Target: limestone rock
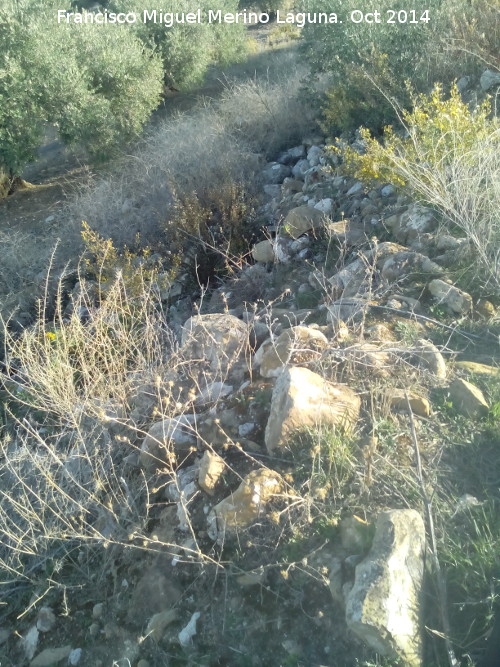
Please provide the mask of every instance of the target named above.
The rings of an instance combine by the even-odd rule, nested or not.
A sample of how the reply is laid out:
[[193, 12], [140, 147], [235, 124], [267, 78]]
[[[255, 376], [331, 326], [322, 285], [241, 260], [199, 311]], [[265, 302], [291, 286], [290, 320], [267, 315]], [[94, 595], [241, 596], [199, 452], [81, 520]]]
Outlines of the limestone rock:
[[417, 346], [414, 350], [415, 355], [418, 365], [422, 365], [439, 379], [445, 379], [447, 375], [447, 370], [445, 361], [442, 355], [434, 344], [423, 339], [419, 339], [417, 342]]
[[139, 460], [142, 466], [148, 470], [152, 470], [165, 464], [170, 463], [174, 460], [176, 454], [181, 453], [186, 454], [192, 448], [196, 446], [196, 435], [194, 431], [195, 419], [193, 415], [178, 415], [180, 416], [166, 419], [160, 422], [155, 423], [150, 429], [142, 444]]
[[347, 430], [351, 428], [359, 416], [360, 399], [349, 387], [328, 382], [319, 375], [307, 369], [299, 367], [292, 367], [284, 370], [277, 381], [272, 394], [270, 414], [265, 432], [265, 441], [268, 451], [272, 453], [274, 449], [285, 446], [288, 438], [294, 433], [306, 427], [335, 427]]
[[488, 300], [483, 298], [479, 298], [475, 306], [475, 311], [482, 317], [486, 319], [490, 319], [496, 316], [496, 309], [494, 305]]
[[48, 607], [42, 607], [39, 611], [37, 617], [37, 621], [36, 626], [39, 632], [49, 632], [54, 626], [56, 622], [56, 617], [52, 609]]
[[266, 239], [254, 245], [252, 249], [252, 256], [255, 261], [265, 263], [274, 261], [275, 257], [274, 249], [273, 244], [269, 239]]
[[437, 239], [436, 244], [436, 249], [440, 251], [453, 251], [458, 249], [467, 239], [462, 239], [449, 235], [443, 234]]
[[[408, 392], [408, 399], [410, 404], [411, 410], [415, 415], [423, 417], [429, 417], [431, 410], [430, 402], [425, 398], [418, 395], [413, 392]], [[388, 392], [387, 397], [391, 409], [403, 412], [407, 412], [407, 402], [405, 392], [402, 390], [396, 389]]]
[[358, 321], [362, 319], [363, 315], [369, 307], [369, 303], [366, 300], [358, 298], [342, 298], [327, 306], [327, 318], [335, 328], [337, 322], [342, 321], [348, 324], [352, 321]]
[[373, 278], [374, 268], [381, 269], [387, 260], [392, 256], [407, 250], [402, 246], [398, 244], [389, 242], [384, 242], [376, 245], [331, 277], [328, 281], [333, 288], [336, 298], [342, 297], [351, 297], [355, 296], [362, 291], [368, 289]]
[[275, 162], [270, 162], [262, 172], [262, 175], [265, 181], [269, 184], [279, 184], [283, 182], [284, 178], [290, 176], [291, 172], [291, 168], [281, 163]]
[[30, 663], [30, 667], [52, 667], [69, 656], [72, 650], [70, 645], [57, 648], [46, 648], [33, 659]]
[[334, 290], [333, 293], [336, 298], [342, 297], [355, 297], [360, 291], [362, 286], [370, 277], [372, 273], [370, 267], [364, 259], [358, 258], [333, 275], [328, 281]]
[[156, 567], [149, 567], [144, 573], [137, 583], [131, 597], [128, 610], [127, 621], [136, 626], [142, 626], [146, 621], [156, 614], [171, 609], [181, 596], [181, 591], [175, 582], [169, 579]]
[[362, 192], [363, 190], [363, 186], [362, 182], [358, 181], [356, 181], [348, 190], [346, 193], [346, 196], [349, 197], [353, 196]]
[[469, 361], [457, 361], [454, 365], [456, 368], [461, 369], [470, 373], [485, 376], [496, 376], [500, 373], [500, 369], [495, 367], [480, 363]]
[[394, 337], [391, 331], [385, 324], [378, 323], [368, 326], [365, 330], [365, 334], [372, 340], [383, 342], [393, 341]]
[[178, 615], [176, 611], [172, 609], [167, 609], [152, 616], [147, 625], [145, 636], [147, 637], [151, 636], [156, 641], [160, 641], [162, 638], [165, 630], [167, 626], [178, 618]]
[[26, 634], [22, 637], [21, 641], [21, 645], [24, 653], [27, 659], [30, 660], [32, 659], [36, 651], [38, 643], [39, 637], [39, 632], [36, 626], [37, 625], [33, 625]]
[[260, 373], [264, 378], [277, 377], [281, 372], [282, 366], [288, 363], [297, 364], [304, 364], [318, 357], [321, 350], [325, 349], [328, 345], [328, 341], [324, 334], [317, 330], [303, 326], [296, 326], [286, 330], [275, 340], [274, 344], [270, 344], [266, 345], [266, 350], [262, 356], [260, 367]]
[[223, 374], [232, 368], [234, 364], [242, 358], [248, 341], [248, 326], [234, 316], [227, 313], [198, 315], [191, 317], [183, 326], [181, 341], [185, 356], [190, 359], [203, 359], [209, 363], [213, 371], [217, 371]]
[[381, 513], [378, 517], [373, 545], [367, 557], [356, 567], [354, 584], [346, 598], [346, 620], [349, 627], [359, 638], [380, 654], [394, 659], [401, 658], [408, 667], [420, 667], [422, 663], [420, 619], [421, 593], [424, 568], [425, 530], [423, 520], [415, 510], [393, 510]]
[[481, 390], [470, 382], [460, 378], [451, 383], [449, 390], [449, 394], [455, 408], [463, 415], [467, 417], [474, 417], [487, 414], [489, 407]]
[[330, 198], [324, 198], [319, 201], [315, 204], [314, 205], [314, 209], [318, 210], [326, 215], [330, 215], [332, 211], [333, 207], [333, 200]]
[[481, 89], [485, 92], [496, 86], [500, 86], [500, 72], [489, 69], [486, 69], [482, 74], [480, 78], [480, 83]]
[[444, 281], [439, 279], [434, 279], [427, 286], [429, 291], [436, 300], [438, 304], [444, 304], [451, 312], [459, 314], [470, 311], [472, 307], [472, 297], [467, 293], [454, 286], [449, 284]]
[[311, 166], [307, 159], [300, 159], [294, 166], [292, 169], [292, 174], [294, 178], [303, 180], [306, 173], [310, 168]]
[[269, 501], [283, 490], [283, 483], [281, 477], [275, 472], [266, 468], [261, 468], [248, 474], [234, 492], [215, 506], [210, 513], [208, 519], [208, 532], [212, 539], [221, 539], [229, 531], [233, 532], [240, 528], [248, 527], [254, 521], [263, 514]]
[[393, 227], [396, 238], [403, 243], [408, 243], [414, 240], [421, 235], [425, 233], [431, 232], [437, 227], [437, 222], [431, 209], [422, 206], [418, 204], [411, 204], [408, 208], [400, 217], [398, 222]]
[[393, 365], [392, 354], [376, 344], [367, 342], [357, 344], [353, 345], [342, 351], [339, 351], [339, 355], [343, 357], [347, 365], [353, 370], [359, 371], [362, 370], [372, 373], [380, 377], [387, 376]]
[[78, 665], [81, 659], [82, 655], [83, 652], [81, 648], [74, 648], [70, 653], [68, 657], [68, 664], [72, 667]]
[[216, 402], [230, 395], [233, 391], [233, 386], [220, 382], [209, 382], [204, 388], [195, 398], [195, 405], [203, 405]]
[[355, 515], [343, 518], [340, 524], [340, 538], [342, 546], [349, 554], [359, 554], [365, 552], [370, 543], [371, 539], [373, 535], [372, 530], [372, 526], [367, 522]]
[[321, 211], [306, 205], [291, 209], [284, 220], [284, 229], [289, 235], [295, 239], [312, 229], [318, 228], [324, 224], [325, 216]]
[[197, 633], [196, 624], [201, 615], [201, 612], [194, 612], [191, 617], [188, 623], [178, 634], [179, 643], [183, 646], [189, 646], [192, 642], [193, 638]]
[[201, 458], [198, 475], [198, 484], [204, 491], [210, 495], [215, 494], [215, 488], [225, 468], [225, 461], [217, 454], [208, 450], [206, 450]]
[[381, 272], [382, 277], [389, 283], [394, 282], [413, 273], [428, 273], [438, 275], [442, 274], [443, 270], [440, 266], [421, 253], [406, 250], [394, 254], [384, 262]]
[[263, 186], [264, 193], [266, 194], [273, 199], [280, 199], [281, 195], [281, 186], [278, 184], [267, 184]]
[[296, 160], [306, 157], [306, 150], [303, 144], [293, 147], [282, 153], [280, 155], [277, 160], [279, 162], [282, 164], [288, 164]]
[[266, 570], [263, 565], [261, 565], [254, 570], [248, 571], [237, 577], [236, 581], [237, 581], [239, 585], [245, 587], [258, 585], [263, 583], [265, 579], [266, 575]]
[[365, 230], [365, 226], [361, 223], [356, 223], [348, 219], [335, 222], [326, 225], [328, 232], [337, 240], [339, 244], [344, 244], [348, 246], [355, 246], [363, 244], [367, 241], [367, 234]]
[[290, 178], [286, 178], [283, 183], [281, 187], [281, 192], [285, 197], [288, 193], [293, 194], [298, 193], [302, 193], [302, 189], [304, 185], [303, 181], [296, 179]]
[[307, 159], [311, 167], [319, 165], [321, 159], [324, 155], [324, 150], [318, 146], [313, 145], [309, 149], [307, 153]]

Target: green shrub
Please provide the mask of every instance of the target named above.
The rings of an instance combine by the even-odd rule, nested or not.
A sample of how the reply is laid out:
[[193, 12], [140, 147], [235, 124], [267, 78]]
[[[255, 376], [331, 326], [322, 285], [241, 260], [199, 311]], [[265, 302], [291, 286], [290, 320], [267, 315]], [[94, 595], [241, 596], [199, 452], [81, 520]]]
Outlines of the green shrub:
[[475, 275], [481, 277], [480, 283], [498, 291], [500, 287], [500, 122], [493, 114], [489, 99], [472, 109], [463, 102], [456, 86], [452, 88], [449, 98], [445, 98], [440, 86], [436, 86], [431, 94], [413, 97], [413, 111], [404, 111], [401, 117], [406, 133], [405, 138], [391, 127], [386, 127], [382, 143], [371, 137], [369, 131], [363, 129], [362, 134], [366, 144], [366, 151], [362, 156], [349, 147], [342, 151], [347, 170], [365, 180], [389, 181], [406, 189], [412, 197], [420, 199], [440, 212], [448, 231], [461, 233], [468, 239], [473, 261], [477, 263]]
[[290, 10], [293, 4], [293, 0], [255, 0], [255, 1], [247, 4], [243, 1], [240, 0], [240, 6], [244, 8], [248, 7], [248, 4], [253, 8], [255, 8], [259, 11], [263, 12], [274, 13], [278, 11], [283, 12]]
[[[332, 86], [326, 107], [325, 119], [333, 128], [342, 129], [361, 123], [375, 129], [381, 127], [393, 117], [393, 110], [384, 97], [400, 96], [403, 81], [410, 77], [414, 83], [426, 77], [427, 71], [424, 61], [427, 56], [426, 45], [432, 34], [434, 8], [440, 5], [440, 0], [418, 0], [412, 4], [418, 23], [401, 25], [388, 24], [386, 11], [395, 9], [392, 0], [368, 0], [360, 5], [354, 0], [345, 0], [339, 8], [325, 9], [324, 4], [318, 0], [311, 0], [301, 3], [307, 11], [335, 11], [344, 23], [338, 25], [320, 24], [307, 24], [303, 30], [305, 55], [315, 71], [327, 71], [331, 76]], [[350, 22], [349, 17], [352, 11], [360, 9], [364, 12], [380, 11], [382, 22], [375, 24]]]
[[[361, 124], [377, 131], [396, 117], [390, 100], [396, 100], [403, 107], [409, 107], [411, 98], [404, 84], [408, 79], [417, 92], [429, 92], [435, 82], [441, 81], [448, 84], [465, 74], [478, 74], [487, 67], [499, 67], [498, 46], [500, 39], [500, 15], [497, 4], [488, 0], [428, 0], [418, 0], [412, 4], [417, 23], [387, 24], [387, 10], [395, 10], [392, 0], [366, 0], [361, 6], [354, 0], [344, 0], [339, 7], [332, 7], [342, 21], [342, 25], [310, 24], [303, 29], [305, 55], [315, 71], [327, 71], [331, 78], [331, 89], [324, 108], [325, 125], [329, 131], [351, 129]], [[375, 24], [350, 22], [349, 17], [352, 10], [367, 12], [380, 11], [382, 22]], [[301, 5], [309, 11], [328, 11], [320, 0], [305, 0]], [[407, 18], [413, 18], [408, 11]]]
[[0, 39], [2, 46], [0, 57], [0, 168], [12, 176], [20, 173], [27, 162], [31, 160], [42, 140], [46, 123], [57, 126], [62, 139], [69, 145], [83, 145], [96, 157], [105, 157], [123, 142], [135, 137], [152, 111], [158, 104], [162, 78], [161, 65], [157, 57], [140, 42], [127, 27], [114, 25], [70, 25], [57, 23], [55, 17], [57, 3], [52, 1], [42, 4], [37, 0], [22, 0], [8, 3], [0, 10]]
[[[143, 42], [149, 47], [155, 48], [163, 61], [165, 83], [170, 86], [181, 87], [189, 87], [201, 81], [211, 63], [226, 64], [241, 57], [244, 52], [244, 24], [229, 24], [207, 23], [205, 14], [208, 9], [214, 9], [213, 3], [208, 0], [202, 0], [196, 5], [202, 9], [202, 24], [175, 24], [171, 27], [166, 27], [164, 23], [151, 21], [142, 22], [143, 10], [158, 10], [158, 3], [139, 0], [111, 0], [110, 10], [120, 12], [135, 12], [140, 19], [132, 26]], [[176, 0], [168, 5], [168, 12], [194, 12], [193, 5], [187, 0]], [[237, 0], [223, 0], [216, 5], [223, 12], [235, 12], [237, 8]]]

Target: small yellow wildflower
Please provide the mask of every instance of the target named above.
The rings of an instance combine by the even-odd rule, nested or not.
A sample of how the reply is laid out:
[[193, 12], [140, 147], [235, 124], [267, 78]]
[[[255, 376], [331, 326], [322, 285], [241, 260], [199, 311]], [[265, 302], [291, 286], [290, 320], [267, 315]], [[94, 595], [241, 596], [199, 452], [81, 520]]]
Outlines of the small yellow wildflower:
[[45, 335], [46, 338], [52, 341], [56, 340], [56, 334], [53, 332], [46, 332]]

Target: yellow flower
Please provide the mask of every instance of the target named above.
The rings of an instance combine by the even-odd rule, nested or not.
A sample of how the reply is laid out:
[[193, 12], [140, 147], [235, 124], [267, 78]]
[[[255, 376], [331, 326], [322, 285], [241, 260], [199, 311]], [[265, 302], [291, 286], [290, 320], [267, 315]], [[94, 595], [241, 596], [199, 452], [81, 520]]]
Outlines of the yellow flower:
[[46, 332], [45, 335], [46, 338], [52, 341], [55, 340], [56, 340], [56, 334], [52, 332]]

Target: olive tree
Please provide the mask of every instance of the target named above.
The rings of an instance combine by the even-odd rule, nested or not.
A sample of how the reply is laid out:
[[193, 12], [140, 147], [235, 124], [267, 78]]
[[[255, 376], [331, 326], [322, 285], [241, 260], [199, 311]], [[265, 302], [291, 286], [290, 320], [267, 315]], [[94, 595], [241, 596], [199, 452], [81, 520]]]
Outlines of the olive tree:
[[33, 159], [48, 123], [56, 127], [63, 141], [69, 145], [84, 145], [93, 156], [105, 157], [117, 149], [121, 143], [135, 137], [158, 103], [162, 84], [162, 67], [159, 59], [127, 26], [57, 24], [56, 11], [60, 6], [57, 0], [7, 0], [0, 10], [0, 163], [0, 170], [12, 178], [20, 173], [28, 161]]
[[[181, 88], [187, 88], [200, 82], [211, 64], [225, 64], [238, 59], [243, 55], [245, 48], [244, 24], [229, 24], [207, 23], [208, 9], [220, 9], [223, 14], [227, 12], [237, 12], [238, 0], [220, 0], [216, 5], [210, 0], [199, 0], [196, 4], [202, 11], [202, 22], [194, 24], [176, 23], [170, 27], [159, 21], [142, 21], [144, 10], [158, 10], [158, 3], [151, 0], [110, 0], [108, 6], [109, 10], [119, 12], [135, 12], [138, 18], [133, 27], [138, 35], [148, 47], [155, 47], [163, 62], [165, 84]], [[189, 0], [173, 0], [168, 5], [168, 13], [188, 13], [194, 11], [194, 4]]]
[[[425, 88], [429, 72], [429, 43], [434, 37], [436, 29], [436, 13], [443, 0], [414, 0], [409, 10], [396, 11], [392, 0], [365, 0], [362, 4], [355, 0], [343, 0], [339, 4], [322, 0], [301, 0], [299, 9], [314, 12], [336, 12], [342, 24], [319, 23], [306, 25], [302, 32], [304, 52], [314, 71], [329, 72], [332, 86], [326, 107], [328, 120], [331, 125], [346, 129], [361, 124], [377, 129], [393, 119], [392, 97], [404, 104], [409, 102], [409, 97], [405, 92], [405, 82], [409, 80], [416, 89]], [[367, 14], [370, 22], [361, 21], [361, 16]], [[378, 12], [378, 22], [374, 22], [374, 12]]]

